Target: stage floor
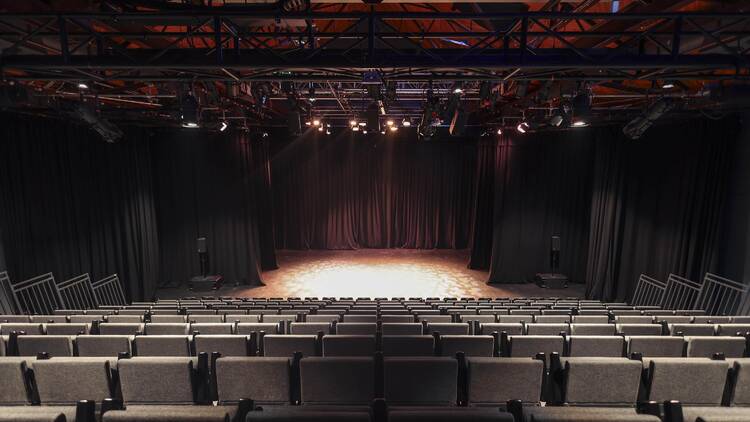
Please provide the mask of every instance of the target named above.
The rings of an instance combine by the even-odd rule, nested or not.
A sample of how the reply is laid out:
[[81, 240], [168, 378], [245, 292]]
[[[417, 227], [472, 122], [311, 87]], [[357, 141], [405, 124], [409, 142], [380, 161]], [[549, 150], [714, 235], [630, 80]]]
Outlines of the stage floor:
[[506, 297], [533, 296], [583, 296], [584, 285], [572, 284], [566, 289], [542, 289], [533, 284], [518, 284], [486, 285], [488, 272], [467, 269], [469, 252], [464, 250], [362, 249], [364, 250], [326, 251], [321, 250], [299, 251], [283, 250], [277, 252], [279, 269], [262, 273], [265, 286], [226, 285], [218, 291], [190, 291], [178, 288], [162, 289], [157, 292], [157, 297], [166, 299], [184, 296], [287, 297]]

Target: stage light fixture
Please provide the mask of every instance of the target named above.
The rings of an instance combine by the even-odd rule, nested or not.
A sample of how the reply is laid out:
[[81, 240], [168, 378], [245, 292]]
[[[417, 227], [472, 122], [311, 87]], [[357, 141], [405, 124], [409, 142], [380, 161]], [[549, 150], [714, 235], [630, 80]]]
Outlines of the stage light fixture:
[[354, 130], [355, 132], [360, 130], [359, 127], [360, 126], [353, 126], [352, 128], [353, 132]]
[[367, 126], [367, 122], [363, 121], [362, 122], [358, 122], [358, 125], [363, 127]]
[[528, 123], [526, 122], [522, 122], [518, 124], [516, 128], [519, 133], [526, 133], [527, 131], [530, 127]]
[[577, 128], [586, 127], [589, 125], [587, 121], [583, 120], [575, 120], [571, 125], [571, 127]]
[[95, 110], [91, 108], [85, 103], [81, 103], [76, 107], [74, 111], [78, 118], [79, 118], [88, 124], [94, 131], [98, 133], [105, 142], [110, 143], [117, 143], [124, 137], [124, 133], [115, 125], [109, 121], [99, 116]]
[[498, 128], [496, 131], [497, 136], [498, 135], [502, 135], [503, 131], [502, 132], [502, 128]]
[[350, 126], [357, 126], [358, 123], [356, 119], [353, 119], [349, 121]]
[[319, 132], [321, 132], [325, 129], [324, 128], [323, 126], [319, 126], [318, 129]]
[[386, 121], [386, 125], [390, 127], [393, 126], [394, 126], [395, 122], [393, 121], [395, 120], [389, 119]]
[[675, 84], [671, 81], [664, 81], [661, 87], [663, 88], [661, 89], [671, 89], [675, 88]]
[[389, 127], [390, 131], [394, 132], [398, 130], [398, 127], [394, 125], [395, 126], [391, 126]]
[[312, 124], [313, 123], [309, 120], [306, 120], [305, 123], [306, 126], [311, 126]]
[[563, 120], [564, 120], [562, 115], [557, 114], [550, 117], [549, 122], [551, 126], [558, 127], [562, 124]]
[[77, 85], [79, 89], [84, 90], [88, 89], [89, 87], [86, 83], [82, 82], [81, 82]]
[[198, 128], [199, 126], [197, 123], [193, 122], [184, 122], [182, 125], [183, 128]]
[[623, 129], [623, 133], [631, 139], [639, 139], [658, 119], [671, 110], [676, 107], [677, 103], [673, 99], [669, 98], [663, 97], [651, 105], [640, 115], [627, 124]]
[[366, 135], [368, 132], [366, 129], [363, 129], [362, 133]]
[[312, 124], [317, 127], [321, 125], [321, 123], [320, 119], [313, 119]]
[[228, 127], [228, 126], [227, 122], [223, 121], [222, 121], [219, 129], [221, 132], [225, 131]]
[[308, 90], [308, 100], [311, 102], [315, 102], [316, 100], [316, 96], [315, 98], [316, 92], [314, 86], [310, 86], [310, 87]]
[[329, 135], [331, 134], [331, 130], [330, 129], [326, 129], [326, 134]]
[[404, 127], [410, 127], [411, 125], [411, 120], [409, 118], [405, 118], [404, 120], [403, 118], [402, 125]]

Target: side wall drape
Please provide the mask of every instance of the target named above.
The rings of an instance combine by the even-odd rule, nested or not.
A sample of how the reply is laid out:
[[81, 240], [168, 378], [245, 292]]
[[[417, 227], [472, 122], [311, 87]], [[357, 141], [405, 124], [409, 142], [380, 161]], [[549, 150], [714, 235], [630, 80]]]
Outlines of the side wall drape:
[[523, 136], [516, 134], [498, 139], [495, 146], [494, 198], [492, 232], [492, 245], [489, 281], [493, 283], [513, 283], [524, 282], [532, 278], [536, 272], [550, 272], [550, 244], [552, 235], [559, 235], [562, 241], [560, 271], [577, 281], [583, 281], [587, 254], [589, 203], [591, 180], [591, 154], [593, 143], [588, 131], [566, 131], [551, 136], [547, 133], [528, 134]]
[[200, 264], [195, 242], [198, 237], [207, 237], [210, 273], [223, 275], [227, 281], [259, 285], [261, 268], [271, 269], [276, 267], [272, 230], [272, 210], [270, 206], [270, 175], [268, 165], [267, 140], [239, 132], [231, 134], [184, 130], [163, 130], [154, 134], [153, 155], [161, 255], [161, 278], [163, 282], [183, 283], [200, 273]]
[[597, 132], [594, 181], [591, 204], [591, 227], [589, 237], [589, 260], [586, 271], [587, 295], [596, 298], [625, 300], [631, 296], [640, 273], [644, 273], [664, 281], [670, 272], [700, 281], [706, 272], [717, 268], [717, 241], [732, 162], [732, 154], [739, 132], [739, 122], [735, 119], [713, 121], [697, 119], [652, 127], [642, 139], [635, 141], [625, 139], [617, 127], [602, 129]]
[[159, 255], [150, 161], [150, 145], [139, 130], [129, 132], [129, 141], [113, 145], [105, 143], [87, 128], [60, 120], [32, 118], [13, 114], [1, 114], [0, 119], [0, 156], [2, 160], [0, 167], [0, 229], [10, 278], [17, 281], [52, 271], [59, 281], [87, 272], [95, 279], [118, 272], [129, 298], [138, 299], [152, 296], [157, 283]]
[[476, 158], [474, 142], [451, 140], [439, 142], [421, 142], [405, 131], [383, 137], [369, 138], [347, 131], [332, 137], [308, 133], [289, 142], [279, 142], [272, 162], [276, 237], [276, 248], [293, 249], [419, 248], [466, 248], [469, 243], [473, 210], [473, 184]]

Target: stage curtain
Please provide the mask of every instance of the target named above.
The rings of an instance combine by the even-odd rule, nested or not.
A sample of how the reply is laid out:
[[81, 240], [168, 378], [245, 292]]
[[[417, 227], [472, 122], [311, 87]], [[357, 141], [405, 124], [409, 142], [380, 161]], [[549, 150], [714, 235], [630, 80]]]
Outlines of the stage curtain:
[[495, 171], [498, 149], [495, 137], [482, 137], [477, 145], [477, 158], [474, 194], [474, 210], [470, 233], [471, 245], [470, 259], [468, 267], [472, 269], [485, 270], [489, 269], [492, 256], [494, 204], [495, 180]]
[[[486, 165], [494, 165], [492, 224], [491, 228], [477, 226], [478, 233], [489, 230], [492, 236], [489, 283], [516, 283], [530, 281], [537, 272], [550, 272], [550, 258], [551, 236], [556, 235], [561, 237], [561, 255], [559, 271], [576, 281], [584, 281], [587, 254], [588, 230], [592, 170], [591, 163], [593, 148], [593, 138], [587, 129], [552, 133], [546, 132], [522, 135], [517, 133], [497, 138], [494, 145], [494, 159], [479, 160]], [[472, 255], [480, 254], [475, 250]]]
[[276, 237], [276, 248], [291, 249], [421, 248], [466, 248], [469, 244], [474, 203], [475, 142], [455, 139], [428, 142], [416, 140], [414, 132], [404, 130], [384, 137], [368, 137], [348, 131], [332, 136], [319, 135], [315, 130], [291, 140], [276, 139], [272, 165]]
[[270, 177], [267, 139], [242, 132], [211, 132], [200, 130], [162, 129], [152, 133], [153, 161], [161, 261], [161, 281], [172, 285], [184, 284], [192, 277], [200, 274], [200, 263], [196, 243], [198, 237], [207, 237], [210, 274], [221, 274], [228, 283], [261, 284], [261, 269], [276, 269], [275, 252], [273, 246], [273, 225], [270, 195]]
[[44, 119], [13, 114], [1, 114], [0, 119], [0, 156], [2, 160], [0, 167], [0, 229], [9, 275], [14, 282], [52, 271], [58, 282], [88, 272], [94, 280], [118, 272], [128, 298], [137, 300], [152, 296], [158, 276], [158, 239], [151, 181], [150, 144], [139, 130], [129, 131], [127, 143], [107, 144], [88, 128], [62, 120]]
[[627, 140], [618, 126], [597, 130], [594, 181], [591, 205], [591, 227], [589, 241], [589, 261], [586, 269], [587, 295], [592, 298], [624, 300], [630, 298], [641, 272], [664, 281], [670, 272], [701, 282], [706, 271], [715, 270], [717, 263], [717, 239], [732, 163], [732, 152], [739, 133], [739, 122], [732, 117], [721, 121], [694, 119], [662, 124], [652, 127], [640, 140]]

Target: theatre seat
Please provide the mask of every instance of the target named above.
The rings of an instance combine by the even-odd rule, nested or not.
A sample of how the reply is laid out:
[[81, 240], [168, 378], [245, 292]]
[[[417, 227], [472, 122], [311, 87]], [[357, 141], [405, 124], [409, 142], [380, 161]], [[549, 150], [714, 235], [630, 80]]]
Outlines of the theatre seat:
[[291, 400], [290, 391], [290, 362], [289, 358], [275, 357], [223, 357], [216, 360], [217, 391], [219, 403], [224, 405], [237, 403], [243, 399], [250, 399], [259, 405], [282, 405], [289, 404]]
[[143, 335], [135, 337], [135, 348], [137, 356], [166, 356], [190, 356], [191, 352], [190, 347], [191, 337], [184, 335]]
[[263, 355], [271, 357], [290, 357], [296, 352], [300, 352], [305, 357], [318, 356], [317, 335], [267, 335], [263, 337]]
[[300, 364], [301, 399], [302, 405], [352, 405], [369, 406], [375, 397], [374, 388], [374, 377], [375, 369], [373, 357], [313, 357], [301, 359]]
[[617, 336], [583, 336], [575, 335], [567, 338], [568, 346], [568, 356], [575, 357], [623, 357], [625, 350], [625, 343], [623, 337]]
[[47, 353], [52, 357], [64, 357], [73, 356], [73, 340], [71, 336], [43, 335], [23, 335], [17, 337], [19, 356], [36, 356], [40, 353]]
[[26, 386], [26, 374], [28, 370], [26, 359], [22, 358], [2, 358], [0, 362], [0, 406], [0, 421], [7, 422], [33, 421], [38, 422], [66, 422], [65, 412], [67, 409], [54, 406], [31, 406], [31, 401]]
[[693, 336], [684, 338], [687, 343], [686, 357], [703, 357], [710, 358], [716, 353], [722, 353], [727, 358], [740, 358], [744, 356], [746, 344], [745, 337], [715, 336]]
[[468, 403], [473, 406], [503, 406], [510, 400], [520, 400], [526, 404], [534, 404], [539, 402], [541, 397], [545, 366], [543, 361], [531, 358], [500, 358], [468, 357], [467, 361], [468, 373]]
[[83, 323], [64, 323], [60, 324], [46, 324], [46, 333], [49, 335], [66, 335], [70, 336], [90, 334], [89, 333], [90, 328], [89, 324]]
[[94, 357], [107, 357], [116, 358], [120, 352], [127, 353], [132, 356], [132, 351], [131, 342], [134, 338], [133, 336], [123, 335], [85, 335], [76, 337], [76, 343], [79, 356]]
[[463, 352], [468, 357], [493, 357], [495, 346], [494, 337], [485, 335], [449, 335], [443, 336], [441, 335], [439, 340], [441, 353], [442, 356], [454, 356], [459, 352]]
[[384, 398], [389, 405], [429, 406], [448, 406], [455, 405], [457, 400], [457, 375], [458, 367], [456, 358], [440, 357], [385, 357], [384, 362]]
[[323, 357], [346, 356], [373, 356], [376, 349], [376, 341], [375, 336], [367, 335], [327, 335], [323, 337]]
[[435, 352], [435, 337], [428, 335], [417, 335], [413, 336], [382, 336], [382, 351], [385, 356], [434, 356]]
[[194, 335], [195, 354], [205, 352], [209, 354], [216, 352], [220, 353], [222, 357], [235, 356], [247, 356], [254, 351], [249, 350], [249, 345], [247, 336], [239, 335], [202, 335]]

